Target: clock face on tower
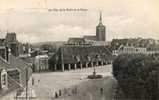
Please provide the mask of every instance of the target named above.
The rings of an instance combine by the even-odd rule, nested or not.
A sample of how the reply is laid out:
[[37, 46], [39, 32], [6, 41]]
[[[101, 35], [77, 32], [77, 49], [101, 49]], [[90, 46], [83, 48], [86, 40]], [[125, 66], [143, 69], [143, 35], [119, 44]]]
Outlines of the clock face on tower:
[[103, 26], [98, 26], [98, 28], [96, 29], [100, 30], [104, 30], [106, 28]]

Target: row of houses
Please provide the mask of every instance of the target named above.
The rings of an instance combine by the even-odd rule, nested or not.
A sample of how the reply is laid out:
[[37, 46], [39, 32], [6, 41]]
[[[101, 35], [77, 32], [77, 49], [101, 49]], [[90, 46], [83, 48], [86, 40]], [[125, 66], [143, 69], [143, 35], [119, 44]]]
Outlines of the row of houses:
[[[35, 56], [34, 63], [35, 66], [33, 68], [35, 72], [41, 72], [50, 70], [55, 71], [61, 70], [62, 71], [79, 68], [83, 68], [100, 65], [106, 64], [112, 62], [114, 58], [114, 56], [117, 56], [123, 54], [148, 54], [150, 55], [155, 54], [159, 54], [159, 50], [150, 50], [145, 47], [139, 47], [131, 45], [121, 45], [116, 49], [112, 50], [111, 51], [109, 46], [101, 45], [96, 45], [86, 44], [86, 43], [79, 40], [79, 39], [76, 41], [76, 39], [72, 40], [71, 38], [72, 41], [71, 42], [69, 41], [58, 49], [53, 56], [48, 56], [47, 54], [43, 55], [39, 55]], [[83, 43], [81, 44], [76, 44], [73, 42], [78, 42]]]
[[112, 55], [119, 56], [117, 55], [126, 54], [145, 54], [150, 55], [155, 54], [159, 54], [159, 50], [147, 50], [147, 48], [141, 47], [129, 46], [125, 46], [121, 45], [117, 50], [113, 50], [112, 53]]

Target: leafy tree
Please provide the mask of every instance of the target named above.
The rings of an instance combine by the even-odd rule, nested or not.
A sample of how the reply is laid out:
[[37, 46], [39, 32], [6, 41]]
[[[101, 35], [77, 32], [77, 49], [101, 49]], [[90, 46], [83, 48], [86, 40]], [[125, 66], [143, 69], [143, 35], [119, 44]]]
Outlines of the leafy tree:
[[146, 55], [132, 55], [124, 54], [126, 55], [121, 55], [115, 59], [115, 60], [113, 63], [113, 74], [114, 76], [117, 80], [119, 85], [124, 93], [124, 94], [126, 97], [130, 97], [131, 99], [144, 100], [158, 100], [158, 94], [157, 96], [158, 90], [158, 82], [159, 65], [159, 61], [154, 59], [154, 57]]

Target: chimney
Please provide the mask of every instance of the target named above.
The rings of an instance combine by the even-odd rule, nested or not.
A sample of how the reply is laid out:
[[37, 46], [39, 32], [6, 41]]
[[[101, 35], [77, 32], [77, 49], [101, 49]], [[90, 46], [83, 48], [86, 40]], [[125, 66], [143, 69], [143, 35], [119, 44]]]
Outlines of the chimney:
[[6, 59], [9, 64], [10, 62], [11, 50], [10, 48], [7, 48], [6, 53]]

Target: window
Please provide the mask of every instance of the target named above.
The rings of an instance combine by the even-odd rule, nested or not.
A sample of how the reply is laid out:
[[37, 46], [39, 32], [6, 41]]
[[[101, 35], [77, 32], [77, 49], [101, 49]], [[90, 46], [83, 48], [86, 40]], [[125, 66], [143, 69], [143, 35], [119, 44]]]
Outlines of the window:
[[2, 77], [2, 85], [6, 85], [6, 74], [3, 74]]

